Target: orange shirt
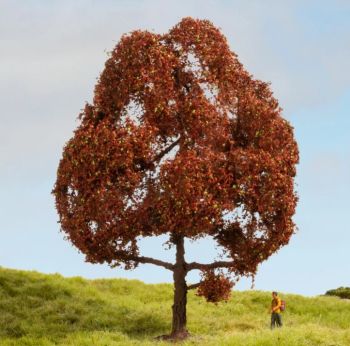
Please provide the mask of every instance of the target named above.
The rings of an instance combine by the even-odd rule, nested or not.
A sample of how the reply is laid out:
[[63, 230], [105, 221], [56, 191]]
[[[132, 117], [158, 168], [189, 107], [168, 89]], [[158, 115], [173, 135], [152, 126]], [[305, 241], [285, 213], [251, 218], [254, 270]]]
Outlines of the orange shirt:
[[272, 312], [280, 313], [282, 311], [280, 310], [281, 304], [281, 299], [278, 297], [272, 299], [271, 306]]

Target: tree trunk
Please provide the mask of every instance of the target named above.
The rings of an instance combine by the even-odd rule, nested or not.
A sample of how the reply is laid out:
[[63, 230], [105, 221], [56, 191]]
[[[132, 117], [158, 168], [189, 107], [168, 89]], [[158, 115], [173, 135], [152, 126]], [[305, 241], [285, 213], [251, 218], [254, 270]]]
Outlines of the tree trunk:
[[188, 332], [186, 328], [186, 315], [187, 293], [187, 286], [185, 278], [187, 273], [186, 264], [184, 256], [185, 252], [184, 245], [184, 236], [180, 235], [173, 236], [173, 241], [176, 246], [176, 262], [175, 267], [173, 272], [174, 284], [174, 303], [172, 307], [173, 316], [172, 321], [172, 326], [171, 337], [175, 339], [183, 339], [188, 336]]

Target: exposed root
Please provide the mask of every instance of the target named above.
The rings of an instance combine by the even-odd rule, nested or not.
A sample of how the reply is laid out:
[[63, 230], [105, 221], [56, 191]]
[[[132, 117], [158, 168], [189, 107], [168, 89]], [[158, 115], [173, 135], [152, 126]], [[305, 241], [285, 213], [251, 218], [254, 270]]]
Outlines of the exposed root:
[[186, 330], [184, 331], [178, 332], [167, 335], [161, 335], [155, 338], [156, 340], [160, 341], [179, 342], [183, 341], [189, 337], [190, 335], [190, 333]]

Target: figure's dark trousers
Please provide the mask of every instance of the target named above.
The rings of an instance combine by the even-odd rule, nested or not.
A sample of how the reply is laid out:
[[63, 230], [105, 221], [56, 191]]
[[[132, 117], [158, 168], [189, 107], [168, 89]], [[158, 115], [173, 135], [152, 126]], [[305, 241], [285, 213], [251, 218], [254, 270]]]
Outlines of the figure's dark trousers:
[[282, 321], [281, 314], [279, 313], [273, 312], [271, 315], [271, 329], [275, 328], [275, 326], [280, 327], [282, 327]]

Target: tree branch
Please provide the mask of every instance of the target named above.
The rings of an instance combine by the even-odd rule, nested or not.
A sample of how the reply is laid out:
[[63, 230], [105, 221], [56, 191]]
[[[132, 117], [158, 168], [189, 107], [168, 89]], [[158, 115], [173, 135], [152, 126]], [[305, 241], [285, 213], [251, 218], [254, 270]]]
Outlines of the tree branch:
[[219, 268], [229, 268], [234, 266], [234, 262], [233, 261], [227, 262], [229, 261], [218, 261], [209, 264], [205, 264], [194, 262], [188, 263], [187, 266], [187, 270], [190, 271], [196, 269], [201, 270], [205, 270]]
[[153, 162], [157, 162], [158, 161], [166, 154], [170, 151], [178, 144], [179, 144], [180, 140], [180, 136], [178, 139], [166, 148], [156, 156]]
[[176, 141], [172, 143], [157, 155], [156, 155], [154, 159], [150, 161], [146, 161], [145, 159], [140, 158], [135, 160], [134, 164], [139, 166], [135, 168], [139, 170], [150, 169], [154, 169], [154, 164], [162, 159], [162, 157], [175, 147], [180, 141], [180, 136]]
[[129, 255], [124, 252], [119, 252], [123, 260], [127, 260], [132, 261], [139, 263], [147, 264], [151, 264], [163, 267], [166, 269], [173, 271], [174, 267], [175, 266], [171, 263], [152, 258], [148, 257], [132, 255]]
[[188, 286], [187, 285], [187, 290], [195, 289], [196, 288], [200, 286], [200, 283], [195, 283], [197, 284], [192, 284]]
[[174, 265], [171, 263], [148, 257], [140, 256], [135, 256], [135, 258], [134, 260], [140, 263], [145, 263], [152, 264], [163, 267], [167, 269], [172, 271], [174, 269]]

